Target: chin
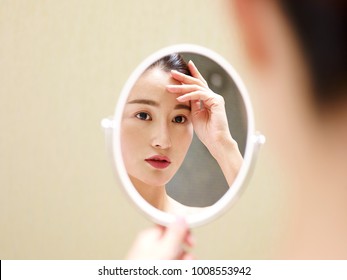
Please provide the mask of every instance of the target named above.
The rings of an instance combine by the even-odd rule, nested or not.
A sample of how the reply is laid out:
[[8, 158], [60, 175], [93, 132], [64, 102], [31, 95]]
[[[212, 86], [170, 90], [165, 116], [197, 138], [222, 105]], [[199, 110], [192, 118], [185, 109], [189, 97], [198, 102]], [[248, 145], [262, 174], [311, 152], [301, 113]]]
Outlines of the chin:
[[152, 176], [148, 176], [147, 174], [146, 178], [144, 178], [143, 182], [147, 184], [152, 186], [156, 186], [161, 187], [159, 186], [164, 186], [168, 183], [169, 183], [173, 176], [170, 176], [162, 174], [161, 175], [155, 174], [150, 175]]
[[164, 186], [171, 181], [178, 169], [164, 170], [161, 171], [157, 170], [146, 169], [138, 167], [137, 169], [133, 167], [134, 172], [128, 172], [128, 174], [133, 184], [136, 185], [136, 182], [140, 183], [155, 187], [159, 187]]

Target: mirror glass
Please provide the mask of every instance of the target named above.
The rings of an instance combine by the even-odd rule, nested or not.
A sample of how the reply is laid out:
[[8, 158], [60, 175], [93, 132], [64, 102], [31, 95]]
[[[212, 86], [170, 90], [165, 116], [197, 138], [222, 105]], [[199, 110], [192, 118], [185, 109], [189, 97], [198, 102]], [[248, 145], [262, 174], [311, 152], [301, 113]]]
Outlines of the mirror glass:
[[239, 76], [226, 60], [211, 50], [195, 45], [177, 45], [160, 50], [144, 60], [128, 79], [119, 98], [113, 119], [109, 121], [111, 130], [109, 137], [116, 171], [125, 192], [141, 211], [158, 223], [166, 225], [177, 215], [185, 216], [191, 226], [199, 225], [213, 219], [227, 209], [236, 199], [245, 185], [245, 180], [248, 176], [256, 146], [264, 141], [255, 133], [252, 109], [246, 90]]

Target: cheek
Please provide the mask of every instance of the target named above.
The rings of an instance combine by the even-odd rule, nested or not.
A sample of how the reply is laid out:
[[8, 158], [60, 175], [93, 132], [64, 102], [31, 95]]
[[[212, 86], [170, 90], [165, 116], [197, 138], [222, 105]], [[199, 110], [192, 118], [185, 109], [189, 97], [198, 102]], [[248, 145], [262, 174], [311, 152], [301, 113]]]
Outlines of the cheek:
[[145, 126], [145, 122], [134, 119], [128, 118], [130, 119], [124, 119], [121, 124], [121, 141], [122, 145], [126, 146], [131, 145], [139, 145], [144, 142], [148, 138], [147, 136], [149, 129]]
[[135, 129], [131, 126], [126, 123], [128, 122], [124, 122], [122, 123], [121, 134], [121, 144], [123, 153], [131, 152], [132, 151], [127, 151], [129, 146], [133, 146], [134, 145], [133, 141], [135, 134]]
[[177, 133], [175, 135], [176, 149], [179, 155], [184, 158], [191, 144], [193, 136], [193, 126], [190, 124], [186, 126]]
[[145, 132], [146, 130], [141, 129], [141, 137], [139, 137], [139, 130], [140, 130], [139, 126], [135, 124], [131, 121], [124, 121], [123, 123], [122, 121], [121, 138], [121, 142], [122, 154], [125, 161], [126, 165], [130, 163], [128, 162], [135, 159], [135, 155], [139, 155], [139, 150], [143, 149], [144, 144], [145, 146], [146, 140], [146, 136]]

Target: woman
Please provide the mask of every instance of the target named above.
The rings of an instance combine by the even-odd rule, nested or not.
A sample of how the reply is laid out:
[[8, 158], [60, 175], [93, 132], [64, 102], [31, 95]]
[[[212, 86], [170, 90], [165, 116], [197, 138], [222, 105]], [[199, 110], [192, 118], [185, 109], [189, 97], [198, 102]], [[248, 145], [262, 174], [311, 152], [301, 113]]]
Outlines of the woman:
[[[347, 42], [346, 38], [347, 20], [347, 6], [345, 1], [322, 0], [318, 1], [278, 1], [274, 0], [254, 1], [236, 0], [228, 3], [230, 9], [236, 17], [244, 42], [245, 55], [249, 63], [249, 71], [254, 80], [254, 91], [260, 96], [258, 105], [264, 122], [268, 125], [261, 130], [267, 135], [268, 143], [276, 153], [289, 186], [288, 190], [291, 209], [287, 209], [288, 219], [276, 258], [301, 259], [347, 259], [347, 253], [347, 187], [346, 183], [347, 151]], [[160, 248], [160, 258], [188, 258], [192, 256], [181, 247], [191, 238], [187, 225], [181, 222], [175, 222], [167, 228], [155, 227], [145, 232], [135, 244], [129, 258], [149, 258], [153, 256], [147, 248]], [[179, 233], [178, 237], [173, 238], [173, 233]]]
[[205, 81], [192, 61], [187, 64], [179, 54], [171, 54], [157, 61], [148, 68], [137, 81], [130, 92], [129, 97], [125, 106], [122, 121], [122, 150], [126, 169], [133, 184], [146, 201], [160, 210], [175, 214], [187, 214], [202, 210], [198, 208], [185, 206], [171, 198], [166, 193], [165, 186], [173, 177], [181, 165], [190, 146], [194, 131], [220, 165], [229, 185], [233, 182], [242, 163], [242, 158], [236, 142], [230, 134], [225, 109], [223, 97], [211, 91]]

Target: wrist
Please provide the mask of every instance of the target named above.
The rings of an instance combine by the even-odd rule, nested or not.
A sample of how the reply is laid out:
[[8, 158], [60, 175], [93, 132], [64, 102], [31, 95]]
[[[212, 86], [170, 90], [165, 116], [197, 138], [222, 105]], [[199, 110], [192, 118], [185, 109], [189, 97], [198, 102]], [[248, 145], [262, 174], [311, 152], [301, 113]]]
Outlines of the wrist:
[[228, 134], [224, 134], [216, 135], [215, 136], [213, 143], [213, 150], [210, 151], [214, 158], [218, 161], [222, 160], [226, 156], [226, 152], [228, 152], [236, 150], [238, 151], [238, 143], [234, 140], [230, 134], [229, 132]]

